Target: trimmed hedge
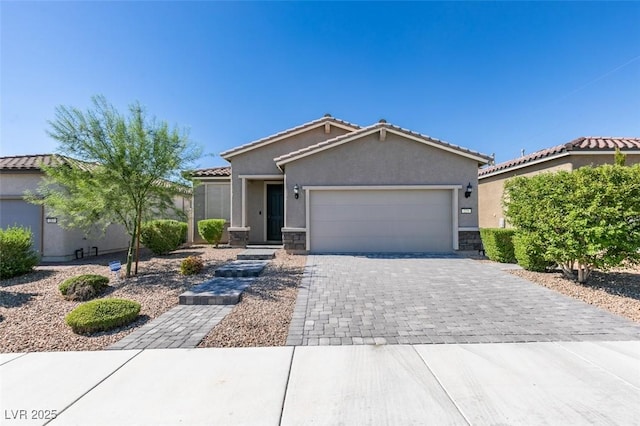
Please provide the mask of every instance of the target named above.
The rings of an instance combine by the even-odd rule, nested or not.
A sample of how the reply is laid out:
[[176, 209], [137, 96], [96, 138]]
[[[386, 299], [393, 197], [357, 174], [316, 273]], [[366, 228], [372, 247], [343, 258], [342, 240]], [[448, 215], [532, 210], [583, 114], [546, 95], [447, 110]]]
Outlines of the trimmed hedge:
[[186, 275], [193, 275], [198, 273], [204, 268], [204, 264], [201, 258], [197, 256], [189, 256], [182, 261], [180, 266], [180, 270], [181, 274]]
[[491, 260], [503, 263], [515, 263], [516, 261], [513, 242], [512, 240], [515, 233], [515, 229], [493, 228], [484, 228], [480, 230], [482, 242], [486, 256]]
[[137, 302], [123, 299], [111, 299], [100, 299], [87, 302], [82, 304], [69, 313], [65, 318], [65, 322], [72, 328], [75, 333], [91, 333], [99, 331], [106, 331], [129, 324], [137, 318], [141, 309], [141, 305]]
[[84, 274], [67, 279], [58, 287], [60, 292], [67, 300], [84, 301], [97, 297], [108, 287], [109, 278], [104, 276], [91, 274]]
[[199, 220], [197, 224], [199, 233], [202, 238], [206, 240], [209, 244], [213, 244], [217, 247], [222, 237], [226, 220], [224, 219], [207, 219], [203, 220]]
[[166, 254], [179, 248], [182, 243], [186, 241], [187, 229], [187, 223], [174, 220], [159, 219], [146, 222], [142, 224], [140, 233], [141, 243], [155, 254], [160, 255]]
[[5, 279], [25, 274], [31, 271], [39, 262], [39, 256], [32, 248], [32, 233], [30, 229], [18, 226], [10, 226], [5, 229], [0, 229], [0, 279]]
[[526, 270], [538, 272], [545, 272], [554, 266], [554, 262], [546, 260], [543, 255], [544, 249], [542, 241], [539, 241], [534, 234], [526, 233], [518, 231], [513, 238], [514, 249], [514, 253], [518, 264]]

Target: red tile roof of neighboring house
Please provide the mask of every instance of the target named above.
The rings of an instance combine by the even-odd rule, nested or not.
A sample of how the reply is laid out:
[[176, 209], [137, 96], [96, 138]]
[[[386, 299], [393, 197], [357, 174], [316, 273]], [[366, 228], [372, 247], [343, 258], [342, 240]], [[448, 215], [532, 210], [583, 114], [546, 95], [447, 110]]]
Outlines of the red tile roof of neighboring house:
[[617, 148], [624, 152], [626, 150], [640, 150], [640, 138], [618, 137], [580, 137], [568, 143], [551, 147], [514, 159], [488, 167], [479, 170], [479, 177], [486, 176], [490, 174], [503, 171], [538, 160], [545, 159], [551, 159], [559, 155], [575, 151], [587, 152], [586, 151], [596, 152], [600, 151], [607, 152], [613, 151]]
[[0, 157], [0, 170], [40, 170], [40, 164], [49, 165], [55, 164], [54, 163], [56, 155], [49, 154], [43, 154], [41, 155], [28, 155], [14, 156]]
[[94, 165], [93, 163], [86, 162], [57, 154], [39, 154], [35, 155], [30, 155], [12, 156], [0, 157], [0, 171], [40, 171], [42, 165], [50, 166], [62, 163], [68, 164], [73, 163], [84, 169]]
[[487, 155], [455, 145], [443, 141], [432, 137], [415, 132], [390, 124], [383, 120], [374, 124], [357, 130], [301, 149], [278, 157], [274, 159], [278, 165], [285, 164], [296, 158], [308, 155], [314, 152], [323, 150], [346, 141], [352, 138], [356, 138], [384, 128], [394, 130], [399, 133], [414, 137], [449, 150], [456, 151], [462, 154], [467, 154], [480, 159], [486, 164], [491, 158]]
[[198, 169], [190, 172], [189, 175], [192, 177], [227, 177], [231, 176], [231, 166], [224, 166], [222, 167], [217, 167]]
[[307, 128], [312, 128], [325, 123], [330, 123], [337, 124], [348, 127], [354, 130], [361, 128], [358, 125], [342, 120], [333, 117], [329, 114], [325, 114], [323, 117], [300, 125], [260, 139], [228, 150], [221, 153], [220, 156], [226, 159], [231, 157], [238, 153], [243, 152], [250, 149], [282, 138], [290, 134], [298, 132]]

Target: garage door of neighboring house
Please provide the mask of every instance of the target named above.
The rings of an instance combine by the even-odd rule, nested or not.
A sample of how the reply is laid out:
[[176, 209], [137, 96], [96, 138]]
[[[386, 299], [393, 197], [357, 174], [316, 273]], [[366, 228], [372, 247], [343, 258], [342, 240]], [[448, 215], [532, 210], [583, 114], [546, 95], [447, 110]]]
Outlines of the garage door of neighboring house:
[[429, 252], [437, 253], [453, 251], [452, 225], [452, 191], [447, 189], [393, 189], [375, 190], [349, 189], [347, 190], [310, 190], [309, 231], [310, 251], [319, 253], [326, 252]]
[[41, 213], [42, 207], [20, 200], [0, 200], [0, 225], [3, 229], [9, 226], [17, 225], [27, 227], [31, 229], [33, 236], [33, 247], [37, 252], [41, 254], [42, 229], [42, 218]]

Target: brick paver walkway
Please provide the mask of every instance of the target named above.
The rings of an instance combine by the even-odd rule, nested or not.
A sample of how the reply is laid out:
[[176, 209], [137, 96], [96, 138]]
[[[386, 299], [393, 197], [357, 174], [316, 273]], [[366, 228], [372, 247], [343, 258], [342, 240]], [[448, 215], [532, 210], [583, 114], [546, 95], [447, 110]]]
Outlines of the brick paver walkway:
[[410, 258], [398, 256], [309, 255], [287, 340], [287, 345], [395, 344], [561, 341], [612, 340], [640, 340], [640, 325], [626, 319], [519, 278], [497, 268], [469, 259], [453, 258]]
[[171, 348], [195, 348], [208, 333], [217, 324], [233, 309], [234, 305], [178, 305], [151, 321], [112, 345], [107, 349], [148, 349]]

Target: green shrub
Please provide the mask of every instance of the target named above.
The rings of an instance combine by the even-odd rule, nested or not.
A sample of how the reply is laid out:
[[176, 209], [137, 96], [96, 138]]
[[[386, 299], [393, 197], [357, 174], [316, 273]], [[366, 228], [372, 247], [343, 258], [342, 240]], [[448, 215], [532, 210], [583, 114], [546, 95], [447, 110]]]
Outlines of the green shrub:
[[201, 258], [197, 256], [189, 256], [182, 261], [180, 266], [180, 270], [181, 274], [186, 275], [193, 275], [198, 273], [202, 270], [204, 266], [203, 262]]
[[544, 253], [544, 247], [542, 242], [537, 238], [535, 234], [518, 231], [513, 237], [514, 253], [518, 264], [524, 269], [537, 272], [544, 272], [554, 266], [554, 262], [546, 260], [543, 255]]
[[69, 313], [65, 318], [66, 323], [72, 328], [75, 333], [90, 333], [100, 331], [105, 331], [129, 324], [137, 318], [141, 308], [140, 304], [134, 301], [119, 299], [99, 299], [84, 303], [79, 306]]
[[158, 220], [154, 220], [143, 223], [141, 227], [141, 231], [140, 235], [142, 244], [151, 250], [154, 254], [159, 255], [166, 254], [177, 249], [182, 243], [186, 241], [187, 229], [187, 223], [174, 220], [167, 220], [162, 219]]
[[99, 296], [108, 286], [109, 278], [104, 276], [91, 274], [85, 274], [67, 279], [59, 286], [59, 290], [66, 300], [85, 301]]
[[30, 229], [17, 226], [10, 226], [5, 229], [0, 229], [0, 279], [5, 279], [24, 274], [30, 272], [39, 261], [38, 255], [32, 248], [32, 233]]
[[224, 230], [224, 226], [226, 222], [224, 219], [207, 219], [198, 221], [198, 231], [201, 237], [206, 240], [209, 244], [213, 244], [217, 247], [221, 239]]
[[491, 260], [503, 263], [515, 263], [514, 247], [512, 239], [515, 232], [515, 229], [491, 228], [484, 228], [480, 230], [482, 241], [486, 256]]

